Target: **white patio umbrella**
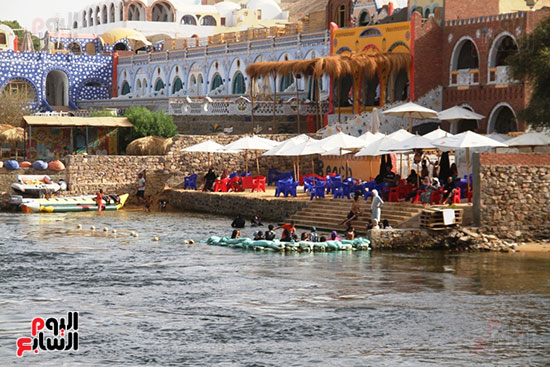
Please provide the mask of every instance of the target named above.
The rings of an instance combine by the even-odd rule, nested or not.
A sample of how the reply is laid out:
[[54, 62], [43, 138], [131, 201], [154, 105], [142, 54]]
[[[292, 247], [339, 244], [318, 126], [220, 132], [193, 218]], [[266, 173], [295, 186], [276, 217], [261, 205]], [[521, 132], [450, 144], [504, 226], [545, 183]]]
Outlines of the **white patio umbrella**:
[[423, 137], [431, 141], [441, 138], [445, 137], [449, 137], [454, 136], [454, 135], [444, 130], [442, 130], [439, 126], [438, 128], [428, 133], [423, 135]]
[[403, 129], [400, 129], [388, 135], [389, 138], [399, 141], [404, 141], [411, 138], [415, 136], [415, 135]]
[[530, 132], [525, 134], [524, 134], [506, 141], [506, 144], [511, 147], [531, 147], [533, 153], [536, 146], [543, 146], [550, 145], [550, 136], [537, 132]]
[[412, 102], [409, 102], [387, 110], [382, 113], [387, 115], [405, 118], [408, 117], [409, 119], [409, 132], [412, 132], [412, 119], [437, 119], [438, 117], [437, 112]]
[[[303, 156], [320, 154], [326, 151], [321, 144], [321, 140], [311, 139], [304, 142], [298, 144], [293, 147], [280, 151], [278, 154], [284, 156], [294, 156], [298, 157]], [[312, 158], [312, 171], [315, 183], [314, 161]], [[299, 176], [299, 165], [298, 167], [298, 178]]]
[[[412, 135], [411, 137], [405, 140], [397, 142], [395, 145], [391, 146], [388, 150], [393, 151], [396, 153], [400, 153], [400, 161], [402, 157], [402, 153], [409, 153], [415, 149], [435, 149], [435, 147], [430, 140], [422, 136], [418, 135]], [[419, 166], [420, 162], [417, 162], [417, 168], [419, 171]], [[410, 158], [408, 161], [409, 168], [410, 166]], [[400, 168], [400, 173], [402, 176], [402, 172]], [[402, 162], [400, 162], [401, 166], [402, 168]]]
[[[320, 146], [326, 151], [331, 151], [339, 148], [339, 154], [341, 157], [344, 150], [351, 150], [363, 148], [365, 145], [365, 141], [356, 137], [346, 134], [342, 132], [338, 132], [338, 133], [327, 137], [319, 141]], [[347, 165], [347, 160], [346, 162], [346, 167]], [[347, 171], [347, 166], [346, 168], [346, 173]]]
[[[469, 150], [470, 148], [485, 147], [505, 147], [509, 146], [505, 143], [500, 142], [479, 134], [469, 131], [467, 131], [450, 137], [446, 137], [434, 140], [432, 144], [441, 150], [446, 151], [460, 149], [466, 149], [467, 167], [467, 173], [469, 176], [470, 170], [470, 163]], [[469, 180], [468, 182], [468, 190], [469, 188]]]
[[258, 173], [259, 175], [259, 170], [258, 151], [269, 150], [279, 143], [271, 140], [259, 137], [255, 135], [253, 136], [247, 136], [239, 139], [225, 146], [224, 150], [245, 150], [245, 172], [248, 172], [248, 151], [252, 150], [256, 152], [256, 164]]
[[305, 134], [301, 134], [292, 138], [290, 138], [281, 142], [274, 147], [267, 151], [262, 154], [262, 156], [277, 156], [279, 151], [284, 151], [300, 143], [302, 143], [312, 138]]
[[500, 142], [506, 143], [508, 140], [512, 139], [512, 137], [504, 134], [495, 133], [491, 133], [491, 134], [486, 135], [487, 137]]
[[181, 149], [181, 151], [188, 152], [197, 152], [208, 153], [208, 166], [210, 166], [211, 158], [211, 153], [240, 153], [240, 150], [225, 150], [223, 146], [211, 140], [205, 141], [192, 146]]
[[[278, 156], [282, 155], [285, 156], [284, 152], [290, 149], [299, 144], [313, 139], [306, 134], [302, 134], [295, 137], [285, 140], [266, 152], [263, 153], [262, 156]], [[294, 163], [294, 171], [296, 178], [299, 173], [299, 157], [298, 160], [298, 173], [296, 167], [296, 163]], [[282, 152], [284, 154], [279, 154]]]
[[399, 142], [393, 139], [387, 136], [363, 148], [357, 153], [355, 155], [356, 157], [365, 156], [378, 156], [391, 153], [393, 153], [387, 150], [394, 145]]
[[464, 120], [480, 120], [486, 117], [485, 116], [478, 114], [467, 109], [459, 106], [455, 106], [440, 112], [438, 112], [437, 117], [440, 120], [455, 121]]

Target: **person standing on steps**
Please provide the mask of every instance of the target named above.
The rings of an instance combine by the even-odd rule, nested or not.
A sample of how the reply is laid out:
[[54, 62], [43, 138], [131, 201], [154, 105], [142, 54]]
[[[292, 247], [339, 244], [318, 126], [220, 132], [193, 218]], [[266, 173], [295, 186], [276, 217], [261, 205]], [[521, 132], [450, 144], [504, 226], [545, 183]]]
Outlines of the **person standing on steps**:
[[381, 213], [381, 209], [384, 204], [383, 200], [380, 197], [377, 190], [372, 190], [372, 194], [371, 213], [371, 218], [376, 224], [380, 223]]

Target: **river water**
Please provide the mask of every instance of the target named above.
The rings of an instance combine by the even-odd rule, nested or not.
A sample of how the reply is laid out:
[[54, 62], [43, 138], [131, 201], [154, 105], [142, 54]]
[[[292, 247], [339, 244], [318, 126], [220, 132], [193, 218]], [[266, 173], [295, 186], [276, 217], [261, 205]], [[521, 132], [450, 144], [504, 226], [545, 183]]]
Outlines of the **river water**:
[[[261, 253], [198, 244], [185, 246], [183, 239], [199, 240], [230, 233], [229, 218], [189, 214], [127, 212], [104, 213], [99, 217], [97, 213], [28, 215], [0, 213], [0, 365], [74, 365], [298, 366], [550, 366], [550, 257], [534, 254], [411, 252], [362, 252], [295, 254]], [[33, 317], [65, 317], [68, 311], [79, 311], [79, 351], [26, 353], [20, 358], [16, 357], [16, 338], [29, 337]], [[118, 231], [117, 236], [101, 231], [105, 226]], [[138, 231], [139, 238], [129, 237], [130, 231]], [[251, 235], [252, 229], [246, 228], [242, 233]], [[151, 241], [156, 234], [161, 241]]]

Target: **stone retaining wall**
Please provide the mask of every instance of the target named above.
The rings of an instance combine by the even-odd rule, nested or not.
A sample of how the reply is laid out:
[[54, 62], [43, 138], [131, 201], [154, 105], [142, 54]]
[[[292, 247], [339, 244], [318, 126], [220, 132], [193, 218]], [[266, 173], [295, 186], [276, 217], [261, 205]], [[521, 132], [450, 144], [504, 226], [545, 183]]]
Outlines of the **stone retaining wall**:
[[245, 219], [249, 220], [252, 216], [257, 215], [266, 221], [281, 221], [291, 215], [307, 206], [310, 202], [304, 201], [276, 200], [277, 201], [231, 194], [232, 193], [206, 193], [198, 191], [187, 191], [172, 189], [167, 189], [164, 194], [172, 207], [183, 210], [210, 213], [212, 214], [234, 216], [241, 214]]
[[479, 189], [474, 192], [474, 203], [475, 223], [482, 228], [484, 232], [497, 234], [502, 237], [515, 239], [550, 238], [550, 154], [542, 153], [495, 154], [491, 153], [482, 153], [474, 157], [474, 176], [479, 175]]
[[367, 237], [371, 242], [370, 246], [374, 249], [394, 249], [407, 250], [430, 249], [436, 248], [438, 244], [433, 235], [428, 230], [418, 229], [379, 229], [377, 230], [369, 230], [367, 233]]

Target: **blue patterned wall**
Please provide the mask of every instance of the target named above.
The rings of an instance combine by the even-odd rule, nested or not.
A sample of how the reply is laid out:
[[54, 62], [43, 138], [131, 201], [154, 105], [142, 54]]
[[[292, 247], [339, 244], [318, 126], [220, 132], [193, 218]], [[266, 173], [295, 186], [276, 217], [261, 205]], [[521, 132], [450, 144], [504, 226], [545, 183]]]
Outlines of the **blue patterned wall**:
[[0, 53], [0, 91], [10, 80], [23, 80], [29, 82], [35, 90], [37, 98], [34, 105], [34, 109], [47, 110], [46, 97], [46, 81], [49, 71], [58, 70], [63, 72], [68, 76], [69, 96], [70, 104], [74, 104], [76, 100], [105, 99], [110, 98], [110, 92], [112, 88], [112, 71], [113, 67], [112, 56], [108, 55], [95, 55], [53, 54], [42, 52], [37, 53], [5, 51]]

